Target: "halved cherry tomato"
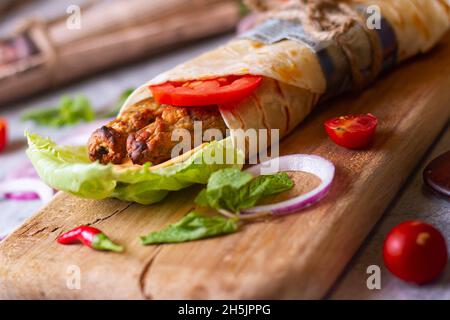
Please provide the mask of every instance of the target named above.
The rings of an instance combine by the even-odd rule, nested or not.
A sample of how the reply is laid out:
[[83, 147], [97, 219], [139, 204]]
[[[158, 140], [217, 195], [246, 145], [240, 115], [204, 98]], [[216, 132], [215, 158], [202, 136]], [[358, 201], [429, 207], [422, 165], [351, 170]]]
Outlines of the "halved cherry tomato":
[[6, 119], [0, 118], [0, 152], [6, 147], [7, 141], [7, 124]]
[[377, 125], [378, 119], [370, 113], [365, 115], [350, 115], [334, 118], [326, 121], [324, 125], [327, 133], [334, 142], [339, 145], [351, 149], [358, 149], [366, 147], [372, 142]]
[[383, 254], [386, 267], [396, 276], [405, 281], [417, 284], [423, 284], [431, 281], [441, 274], [444, 269], [448, 259], [446, 243], [442, 235], [437, 229], [430, 225], [420, 221], [408, 221], [398, 225], [392, 229], [386, 238], [384, 243]]
[[185, 82], [169, 82], [159, 85], [150, 86], [153, 96], [158, 103], [167, 105], [187, 107], [194, 106], [226, 105], [240, 101], [247, 97], [262, 83], [262, 76], [247, 75], [242, 76], [230, 76], [206, 80], [191, 81]]

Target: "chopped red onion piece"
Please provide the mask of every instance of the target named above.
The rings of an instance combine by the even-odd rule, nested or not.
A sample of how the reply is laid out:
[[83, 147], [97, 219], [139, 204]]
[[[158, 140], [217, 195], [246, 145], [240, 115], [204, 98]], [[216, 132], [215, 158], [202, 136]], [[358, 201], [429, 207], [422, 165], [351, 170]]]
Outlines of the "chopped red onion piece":
[[31, 193], [35, 194], [45, 203], [49, 202], [52, 198], [54, 194], [54, 190], [50, 187], [40, 180], [35, 178], [20, 178], [16, 179], [8, 180], [0, 183], [0, 198], [7, 198], [7, 196], [12, 194], [16, 195], [18, 193], [30, 195]]
[[37, 193], [33, 192], [15, 192], [13, 193], [5, 193], [5, 195], [4, 195], [6, 199], [15, 200], [25, 201], [28, 200], [35, 200], [39, 199], [39, 195]]

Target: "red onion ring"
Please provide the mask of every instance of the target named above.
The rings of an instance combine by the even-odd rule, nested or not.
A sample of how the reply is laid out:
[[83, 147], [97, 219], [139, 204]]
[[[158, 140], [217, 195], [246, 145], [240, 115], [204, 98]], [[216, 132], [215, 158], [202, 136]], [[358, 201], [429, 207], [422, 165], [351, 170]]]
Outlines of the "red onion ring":
[[335, 166], [329, 161], [319, 156], [314, 155], [296, 154], [273, 159], [254, 166], [246, 170], [246, 171], [258, 176], [264, 169], [264, 174], [272, 174], [283, 171], [301, 171], [315, 175], [321, 179], [320, 185], [308, 192], [288, 200], [273, 204], [258, 206], [241, 211], [241, 215], [260, 213], [270, 213], [274, 215], [282, 215], [289, 214], [310, 206], [319, 201], [328, 193], [334, 178], [335, 170]]

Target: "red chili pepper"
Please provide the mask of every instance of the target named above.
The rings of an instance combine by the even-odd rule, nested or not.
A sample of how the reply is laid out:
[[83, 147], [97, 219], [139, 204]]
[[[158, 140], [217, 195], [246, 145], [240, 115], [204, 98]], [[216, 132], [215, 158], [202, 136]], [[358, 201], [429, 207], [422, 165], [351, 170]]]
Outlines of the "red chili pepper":
[[6, 119], [2, 118], [0, 118], [0, 152], [4, 150], [2, 149], [5, 149], [7, 142], [7, 123]]
[[96, 250], [110, 251], [119, 252], [123, 252], [123, 247], [112, 242], [103, 232], [96, 228], [88, 226], [81, 226], [64, 233], [58, 237], [57, 241], [61, 244], [68, 245], [66, 244], [82, 243], [87, 246]]

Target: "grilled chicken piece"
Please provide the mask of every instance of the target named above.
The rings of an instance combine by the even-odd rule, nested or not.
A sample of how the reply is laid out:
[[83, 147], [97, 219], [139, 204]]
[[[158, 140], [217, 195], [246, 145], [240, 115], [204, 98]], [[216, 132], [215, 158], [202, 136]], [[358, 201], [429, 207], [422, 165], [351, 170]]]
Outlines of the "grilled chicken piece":
[[127, 149], [128, 155], [134, 164], [142, 164], [149, 162], [155, 165], [170, 159], [173, 147], [179, 143], [179, 141], [172, 141], [172, 131], [179, 129], [185, 129], [190, 132], [191, 140], [191, 146], [193, 146], [194, 140], [194, 121], [202, 121], [202, 131], [212, 128], [220, 130], [223, 136], [225, 136], [227, 127], [220, 114], [217, 107], [186, 107], [184, 108], [168, 106], [164, 108], [161, 116], [156, 118], [155, 122], [140, 130], [135, 133], [130, 134], [127, 141]]
[[122, 163], [127, 154], [126, 147], [126, 143], [128, 135], [137, 131], [145, 127], [150, 123], [154, 122], [157, 116], [161, 115], [163, 108], [151, 99], [147, 99], [136, 104], [130, 108], [116, 119], [96, 130], [91, 136], [88, 142], [88, 150], [91, 161], [98, 161], [103, 164], [111, 163], [116, 164]]

